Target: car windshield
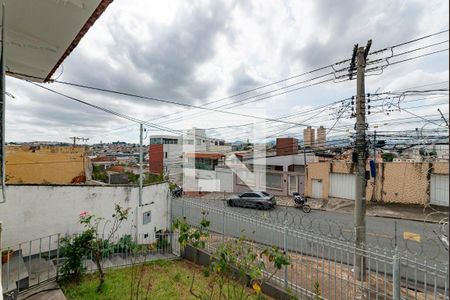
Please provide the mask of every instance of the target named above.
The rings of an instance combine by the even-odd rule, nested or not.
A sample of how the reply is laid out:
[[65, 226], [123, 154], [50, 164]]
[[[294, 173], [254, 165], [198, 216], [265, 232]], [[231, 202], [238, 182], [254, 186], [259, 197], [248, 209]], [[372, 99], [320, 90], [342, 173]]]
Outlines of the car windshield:
[[268, 194], [268, 193], [263, 191], [262, 193], [261, 191], [262, 194], [266, 196], [270, 196], [270, 194]]

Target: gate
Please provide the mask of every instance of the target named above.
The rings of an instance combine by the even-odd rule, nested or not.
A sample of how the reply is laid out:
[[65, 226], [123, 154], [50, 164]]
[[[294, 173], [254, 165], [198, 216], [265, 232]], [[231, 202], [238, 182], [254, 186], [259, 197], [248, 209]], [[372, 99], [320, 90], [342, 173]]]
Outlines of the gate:
[[447, 175], [438, 175], [432, 174], [431, 176], [430, 189], [430, 203], [435, 205], [444, 206], [449, 206], [449, 176]]
[[321, 199], [323, 198], [323, 195], [322, 190], [323, 192], [322, 186], [322, 182], [321, 180], [313, 179], [312, 182], [312, 198]]
[[355, 191], [356, 189], [356, 175], [352, 174], [330, 173], [330, 183], [329, 196], [332, 197], [354, 200], [356, 199]]

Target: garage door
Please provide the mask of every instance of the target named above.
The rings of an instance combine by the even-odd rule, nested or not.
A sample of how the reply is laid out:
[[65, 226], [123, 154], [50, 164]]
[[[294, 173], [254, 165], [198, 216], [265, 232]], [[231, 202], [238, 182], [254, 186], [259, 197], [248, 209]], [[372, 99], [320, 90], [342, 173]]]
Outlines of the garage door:
[[355, 189], [356, 185], [356, 175], [351, 174], [347, 174], [331, 173], [330, 176], [330, 183], [329, 196], [331, 197], [347, 199], [354, 200], [356, 199], [356, 193]]
[[430, 192], [430, 203], [435, 205], [444, 206], [449, 206], [449, 176], [447, 175], [431, 175]]

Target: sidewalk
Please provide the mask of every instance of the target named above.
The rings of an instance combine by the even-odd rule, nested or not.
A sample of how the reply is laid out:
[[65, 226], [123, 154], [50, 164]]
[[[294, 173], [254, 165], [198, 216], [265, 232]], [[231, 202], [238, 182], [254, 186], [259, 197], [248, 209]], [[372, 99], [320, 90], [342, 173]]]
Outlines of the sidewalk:
[[[409, 220], [434, 223], [448, 222], [449, 213], [448, 208], [440, 207], [425, 207], [418, 205], [412, 205], [385, 203], [384, 204], [368, 202], [366, 208], [366, 212], [368, 216], [389, 218]], [[332, 198], [328, 200], [308, 198], [308, 204], [314, 209], [328, 211], [332, 211], [340, 213], [353, 213], [354, 209], [354, 201], [351, 200]], [[198, 196], [202, 199], [209, 200], [222, 200], [232, 194], [228, 194], [211, 192]], [[291, 196], [276, 196], [277, 200], [277, 205], [282, 206], [294, 207], [294, 202]]]

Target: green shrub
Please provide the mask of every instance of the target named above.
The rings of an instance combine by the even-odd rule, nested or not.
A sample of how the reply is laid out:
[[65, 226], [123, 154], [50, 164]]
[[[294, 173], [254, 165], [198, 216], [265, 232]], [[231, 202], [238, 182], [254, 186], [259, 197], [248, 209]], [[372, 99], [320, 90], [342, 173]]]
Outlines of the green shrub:
[[166, 250], [168, 249], [170, 245], [167, 235], [161, 235], [157, 237], [156, 248], [159, 250]]
[[65, 258], [65, 259], [60, 269], [63, 279], [74, 278], [79, 278], [85, 272], [85, 268], [82, 263], [83, 257], [89, 254], [89, 245], [95, 237], [94, 231], [90, 230], [85, 230], [82, 234], [70, 237], [65, 237], [61, 239], [60, 255]]
[[119, 240], [114, 246], [114, 251], [117, 252], [133, 251], [134, 250], [138, 247], [138, 244], [134, 242], [132, 236], [129, 234], [125, 234], [127, 235], [122, 236]]
[[395, 157], [396, 156], [392, 153], [383, 153], [381, 156], [384, 162], [392, 162]]

